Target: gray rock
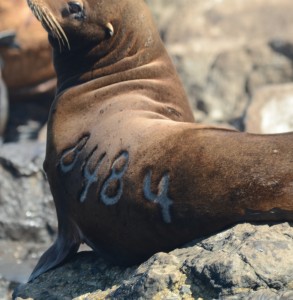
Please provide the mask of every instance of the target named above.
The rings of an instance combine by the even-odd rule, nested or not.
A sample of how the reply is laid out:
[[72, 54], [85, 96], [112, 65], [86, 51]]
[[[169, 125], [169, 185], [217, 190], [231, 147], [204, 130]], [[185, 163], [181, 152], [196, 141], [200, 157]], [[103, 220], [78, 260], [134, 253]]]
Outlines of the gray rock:
[[16, 286], [16, 285], [18, 285], [13, 282], [7, 280], [1, 276], [0, 277], [0, 299], [4, 299], [3, 300], [7, 299], [11, 299], [13, 290]]
[[255, 90], [264, 85], [290, 82], [293, 77], [292, 60], [293, 52], [290, 46], [293, 34], [293, 29], [290, 12], [293, 8], [291, 0], [251, 0], [243, 1], [227, 0], [223, 1], [205, 0], [160, 1], [148, 0], [151, 6], [162, 34], [163, 39], [173, 59], [187, 91], [197, 121], [212, 123], [229, 123], [236, 126], [240, 129], [245, 129], [243, 122], [247, 107], [251, 101], [251, 97]]
[[56, 220], [54, 207], [52, 197], [42, 167], [45, 145], [37, 143], [30, 143], [26, 144], [5, 144], [0, 147], [0, 220], [0, 239], [16, 241], [33, 241], [37, 243], [46, 243], [51, 242], [53, 233], [56, 231]]
[[267, 86], [256, 91], [250, 106], [248, 110], [245, 122], [246, 122], [246, 131], [253, 133], [262, 133], [266, 134], [279, 133], [293, 131], [293, 84], [285, 84], [279, 85]]
[[98, 257], [92, 252], [80, 252], [69, 262], [42, 275], [33, 282], [20, 286], [15, 292], [14, 297], [38, 299], [168, 299], [227, 299], [292, 299], [293, 283], [293, 229], [288, 223], [273, 226], [242, 224], [208, 238], [192, 242], [184, 247], [168, 253], [158, 253], [140, 266], [128, 268], [121, 268], [112, 266]]
[[56, 219], [53, 202], [49, 187], [42, 169], [42, 164], [44, 156], [44, 144], [31, 143], [29, 144], [3, 144], [0, 148], [0, 253], [0, 262], [1, 292], [0, 299], [7, 299], [3, 295], [8, 294], [12, 284], [26, 281], [40, 255], [48, 246], [53, 240], [56, 230]]

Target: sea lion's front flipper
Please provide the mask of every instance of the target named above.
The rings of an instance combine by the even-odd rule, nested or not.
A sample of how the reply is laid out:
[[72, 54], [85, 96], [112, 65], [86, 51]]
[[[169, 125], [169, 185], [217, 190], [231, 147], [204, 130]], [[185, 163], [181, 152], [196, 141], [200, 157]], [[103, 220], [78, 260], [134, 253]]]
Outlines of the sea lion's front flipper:
[[60, 230], [58, 236], [54, 243], [41, 257], [39, 261], [29, 278], [28, 282], [32, 281], [40, 275], [62, 263], [64, 260], [70, 257], [75, 254], [78, 250], [80, 245], [80, 241], [79, 236], [75, 234], [72, 230], [69, 235], [65, 233], [60, 233]]

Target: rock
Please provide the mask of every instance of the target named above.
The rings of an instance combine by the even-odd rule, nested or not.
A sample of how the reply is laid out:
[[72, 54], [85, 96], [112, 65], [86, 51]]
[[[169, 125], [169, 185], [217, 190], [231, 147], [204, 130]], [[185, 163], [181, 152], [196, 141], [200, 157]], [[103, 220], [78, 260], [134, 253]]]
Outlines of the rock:
[[13, 282], [11, 282], [7, 280], [0, 275], [0, 299], [11, 299], [13, 290], [13, 289], [18, 285]]
[[[37, 101], [34, 99], [25, 101], [20, 103], [16, 102], [10, 103], [9, 116], [7, 127], [5, 133], [5, 143], [12, 142], [21, 142], [36, 141], [47, 121], [48, 117], [49, 110], [52, 102], [52, 96], [44, 96], [41, 101]], [[47, 140], [46, 139], [46, 130], [43, 134], [43, 141]]]
[[242, 118], [250, 101], [250, 96], [257, 88], [270, 83], [277, 83], [288, 82], [293, 76], [293, 70], [289, 59], [276, 53], [262, 45], [257, 48], [255, 44], [255, 48], [245, 47], [238, 49], [223, 52], [219, 54], [208, 72], [205, 87], [198, 95], [202, 102], [201, 106], [208, 114], [209, 120], [219, 122], [229, 122], [236, 118]]
[[0, 148], [0, 254], [0, 299], [10, 299], [9, 294], [16, 284], [26, 282], [39, 257], [52, 241], [55, 236], [57, 226], [54, 206], [49, 187], [42, 169], [42, 164], [44, 156], [45, 145], [38, 143], [31, 143], [27, 144], [3, 144]]
[[5, 144], [0, 147], [0, 220], [0, 239], [15, 241], [33, 241], [39, 243], [51, 242], [52, 238], [52, 234], [56, 231], [56, 220], [53, 202], [49, 187], [42, 169], [42, 165], [44, 157], [45, 144], [31, 143], [29, 144]]
[[197, 121], [212, 123], [229, 123], [242, 130], [246, 129], [243, 122], [247, 107], [251, 101], [252, 95], [257, 88], [270, 84], [288, 83], [293, 79], [292, 57], [292, 49], [291, 45], [293, 32], [290, 12], [292, 8], [292, 2], [288, 0], [249, 0], [245, 1], [237, 0], [226, 0], [222, 1], [206, 0], [159, 1], [149, 0], [150, 5], [154, 13], [164, 41], [172, 57], [186, 88]]
[[282, 85], [266, 86], [256, 91], [254, 95], [250, 106], [249, 106], [245, 122], [246, 124], [246, 131], [253, 133], [258, 133], [269, 134], [286, 132], [293, 131], [293, 84], [284, 84]]
[[162, 299], [244, 299], [292, 299], [293, 295], [293, 229], [288, 223], [276, 225], [258, 225], [242, 224], [205, 239], [195, 241], [181, 248], [168, 253], [157, 253], [147, 261], [139, 266], [128, 268], [114, 267], [91, 252], [79, 252], [75, 257], [65, 264], [40, 276], [33, 282], [19, 286], [15, 291], [14, 298], [25, 299], [29, 297], [33, 299]]

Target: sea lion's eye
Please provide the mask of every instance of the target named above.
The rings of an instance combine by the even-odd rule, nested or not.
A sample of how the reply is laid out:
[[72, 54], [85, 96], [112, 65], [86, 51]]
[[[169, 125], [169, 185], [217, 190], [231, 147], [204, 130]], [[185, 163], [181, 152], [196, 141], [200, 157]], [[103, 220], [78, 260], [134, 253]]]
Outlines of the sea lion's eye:
[[82, 4], [76, 1], [72, 1], [68, 2], [69, 13], [73, 18], [77, 20], [81, 20], [85, 19], [84, 9]]
[[78, 14], [82, 12], [83, 10], [83, 9], [82, 5], [78, 2], [73, 1], [68, 3], [69, 8], [69, 12], [72, 14]]

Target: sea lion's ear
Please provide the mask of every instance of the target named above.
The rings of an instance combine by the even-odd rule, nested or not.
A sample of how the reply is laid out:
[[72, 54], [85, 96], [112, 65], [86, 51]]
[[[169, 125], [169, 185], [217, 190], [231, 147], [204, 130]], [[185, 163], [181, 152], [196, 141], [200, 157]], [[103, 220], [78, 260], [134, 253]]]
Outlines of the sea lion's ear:
[[114, 28], [112, 24], [111, 23], [107, 23], [106, 26], [108, 33], [110, 36], [111, 38], [114, 34]]

